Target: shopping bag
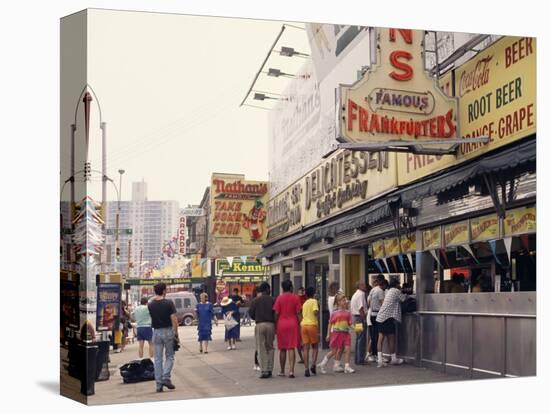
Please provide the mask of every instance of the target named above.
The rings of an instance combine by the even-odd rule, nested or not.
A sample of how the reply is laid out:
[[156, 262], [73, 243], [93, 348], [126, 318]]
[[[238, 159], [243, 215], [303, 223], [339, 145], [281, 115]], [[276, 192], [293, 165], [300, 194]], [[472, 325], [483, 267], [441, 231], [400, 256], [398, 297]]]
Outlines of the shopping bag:
[[238, 322], [230, 315], [226, 315], [224, 318], [224, 324], [226, 328], [228, 331], [230, 330], [237, 325], [238, 325]]

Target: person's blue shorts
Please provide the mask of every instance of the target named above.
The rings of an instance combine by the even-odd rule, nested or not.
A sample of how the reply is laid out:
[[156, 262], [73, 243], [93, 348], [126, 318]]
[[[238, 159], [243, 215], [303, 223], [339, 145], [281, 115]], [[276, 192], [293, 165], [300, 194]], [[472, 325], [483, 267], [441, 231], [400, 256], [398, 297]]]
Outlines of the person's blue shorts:
[[137, 337], [138, 341], [151, 341], [152, 339], [153, 331], [152, 327], [138, 327], [137, 330]]

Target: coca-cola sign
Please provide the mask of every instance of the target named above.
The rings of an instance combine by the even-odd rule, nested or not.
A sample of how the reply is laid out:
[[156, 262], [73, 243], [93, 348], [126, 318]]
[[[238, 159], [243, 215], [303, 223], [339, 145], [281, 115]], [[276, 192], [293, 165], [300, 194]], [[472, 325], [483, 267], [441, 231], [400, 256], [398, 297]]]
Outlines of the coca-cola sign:
[[494, 56], [490, 55], [479, 60], [476, 64], [472, 70], [463, 72], [460, 78], [458, 96], [462, 97], [468, 93], [481, 87], [485, 85], [489, 82], [490, 70], [489, 63]]

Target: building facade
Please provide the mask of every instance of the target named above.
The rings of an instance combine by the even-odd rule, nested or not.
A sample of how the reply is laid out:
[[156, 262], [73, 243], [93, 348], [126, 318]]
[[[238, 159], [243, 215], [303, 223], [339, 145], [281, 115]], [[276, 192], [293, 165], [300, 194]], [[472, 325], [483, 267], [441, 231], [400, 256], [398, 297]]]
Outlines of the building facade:
[[[370, 32], [379, 43], [372, 61], [365, 61], [366, 70], [352, 60], [341, 60], [339, 73], [360, 71], [361, 75], [355, 82], [324, 77], [318, 87], [321, 91], [328, 80], [339, 104], [333, 119], [334, 140], [365, 142], [372, 136], [380, 142], [390, 139], [397, 141], [411, 134], [417, 139], [454, 137], [458, 138], [489, 137], [484, 143], [461, 143], [450, 156], [442, 153], [384, 152], [340, 150], [319, 161], [305, 173], [271, 193], [268, 208], [268, 239], [261, 254], [270, 263], [272, 287], [276, 293], [283, 279], [293, 279], [295, 285], [315, 286], [321, 299], [321, 329], [326, 330], [328, 315], [326, 303], [328, 285], [334, 281], [350, 296], [359, 280], [370, 282], [373, 275], [382, 274], [408, 284], [416, 292], [417, 312], [406, 315], [399, 331], [399, 353], [413, 363], [471, 377], [535, 375], [536, 292], [536, 174], [535, 39], [515, 37], [478, 37], [480, 51], [472, 57], [472, 36], [463, 41], [467, 48], [455, 48], [436, 68], [448, 70], [431, 75], [413, 61], [427, 51], [412, 48], [425, 36], [422, 32], [376, 28]], [[390, 67], [391, 55], [396, 51], [411, 57], [407, 64]], [[391, 74], [401, 83], [386, 83]], [[312, 55], [315, 62], [315, 48], [320, 46], [312, 43]], [[426, 104], [420, 112], [414, 102]], [[521, 329], [522, 335], [510, 334]]]

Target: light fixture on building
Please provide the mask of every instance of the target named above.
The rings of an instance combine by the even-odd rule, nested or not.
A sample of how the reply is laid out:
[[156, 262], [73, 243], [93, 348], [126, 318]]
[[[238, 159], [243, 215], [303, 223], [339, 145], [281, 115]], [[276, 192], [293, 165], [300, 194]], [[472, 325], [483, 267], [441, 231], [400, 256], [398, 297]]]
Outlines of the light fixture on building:
[[279, 69], [273, 68], [268, 68], [268, 70], [267, 75], [271, 77], [277, 77], [275, 78], [281, 77], [285, 77], [294, 78], [295, 76], [296, 75], [289, 74], [284, 72]]
[[295, 49], [291, 47], [287, 47], [283, 46], [279, 52], [280, 57], [281, 56], [290, 57], [296, 56], [306, 58], [310, 57], [308, 56], [310, 55], [300, 52], [296, 51]]

